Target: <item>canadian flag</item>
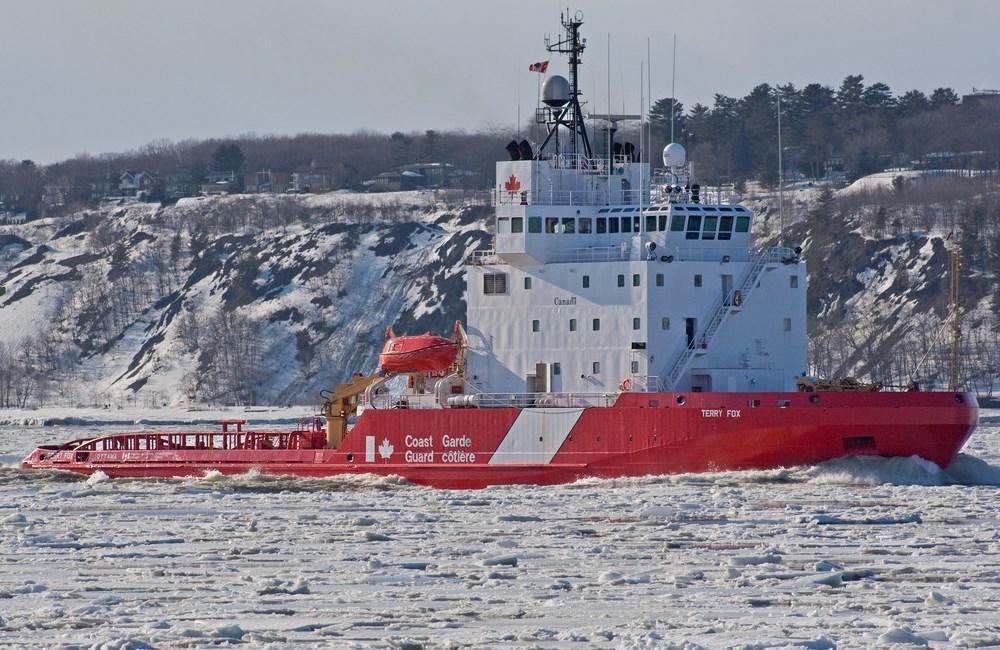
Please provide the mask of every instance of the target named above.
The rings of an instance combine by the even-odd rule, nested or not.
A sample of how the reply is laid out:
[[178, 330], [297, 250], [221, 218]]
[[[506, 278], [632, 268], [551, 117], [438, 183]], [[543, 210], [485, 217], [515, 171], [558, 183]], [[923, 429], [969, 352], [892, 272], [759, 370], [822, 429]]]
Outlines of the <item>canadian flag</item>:
[[549, 62], [548, 60], [544, 61], [533, 63], [529, 65], [529, 71], [542, 73], [542, 74], [546, 73]]

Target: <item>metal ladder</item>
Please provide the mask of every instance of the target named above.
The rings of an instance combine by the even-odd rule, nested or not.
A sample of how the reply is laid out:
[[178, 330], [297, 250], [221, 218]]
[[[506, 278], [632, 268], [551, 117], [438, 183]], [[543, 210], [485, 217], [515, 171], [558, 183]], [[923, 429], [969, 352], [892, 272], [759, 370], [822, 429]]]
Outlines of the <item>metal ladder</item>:
[[733, 300], [738, 290], [741, 297], [741, 305], [748, 299], [760, 276], [768, 263], [775, 262], [794, 255], [793, 251], [784, 247], [772, 247], [758, 252], [751, 259], [751, 264], [740, 286], [721, 298], [715, 305], [712, 317], [702, 335], [701, 341], [694, 341], [691, 345], [683, 344], [680, 354], [667, 375], [665, 384], [668, 390], [674, 390], [680, 378], [695, 354], [707, 348], [733, 308]]

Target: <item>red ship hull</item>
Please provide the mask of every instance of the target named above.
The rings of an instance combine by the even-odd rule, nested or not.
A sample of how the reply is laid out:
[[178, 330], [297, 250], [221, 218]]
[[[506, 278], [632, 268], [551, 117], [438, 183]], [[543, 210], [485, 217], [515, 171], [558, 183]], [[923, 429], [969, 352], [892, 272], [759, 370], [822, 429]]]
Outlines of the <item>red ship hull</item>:
[[613, 406], [584, 408], [477, 408], [365, 410], [338, 449], [324, 449], [322, 431], [179, 434], [124, 434], [37, 449], [21, 463], [25, 469], [59, 469], [88, 474], [100, 470], [112, 477], [167, 477], [200, 475], [209, 470], [232, 474], [254, 471], [270, 474], [322, 477], [343, 474], [397, 475], [415, 483], [441, 488], [479, 488], [496, 484], [557, 484], [588, 477], [619, 477], [808, 465], [847, 455], [918, 456], [947, 467], [974, 430], [979, 412], [974, 395], [967, 393], [922, 392], [904, 393], [842, 392], [835, 393], [624, 393]]

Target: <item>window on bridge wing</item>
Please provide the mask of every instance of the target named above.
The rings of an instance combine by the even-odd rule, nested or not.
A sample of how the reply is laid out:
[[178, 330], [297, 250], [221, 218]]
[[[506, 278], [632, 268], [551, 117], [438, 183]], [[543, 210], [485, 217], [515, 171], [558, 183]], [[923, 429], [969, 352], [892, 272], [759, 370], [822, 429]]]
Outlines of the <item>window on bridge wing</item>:
[[511, 232], [516, 234], [523, 233], [524, 225], [524, 221], [523, 217], [512, 217], [511, 220]]
[[499, 218], [497, 222], [497, 230], [498, 234], [510, 234], [510, 220], [507, 218]]
[[750, 217], [746, 216], [737, 217], [736, 224], [736, 233], [745, 233], [749, 232], [750, 222]]
[[714, 240], [716, 235], [716, 231], [718, 223], [718, 216], [705, 216], [703, 224], [702, 235], [702, 240]]
[[578, 221], [578, 232], [581, 234], [590, 234], [592, 231], [592, 219], [588, 218], [580, 218]]
[[559, 219], [555, 217], [549, 217], [545, 219], [545, 232], [548, 234], [555, 234], [558, 227]]
[[598, 217], [596, 220], [596, 234], [604, 234], [608, 232], [607, 225], [607, 219], [604, 217]]
[[691, 240], [698, 240], [701, 226], [701, 215], [693, 215], [688, 218], [687, 226], [686, 239]]
[[533, 233], [537, 234], [542, 232], [542, 217], [529, 217], [528, 222], [528, 229], [529, 233]]
[[610, 217], [608, 220], [608, 234], [614, 234], [619, 232], [619, 219], [616, 217]]
[[720, 218], [720, 223], [718, 235], [718, 240], [730, 240], [732, 235], [734, 217], [726, 215]]
[[681, 214], [673, 214], [671, 221], [671, 226], [670, 230], [673, 232], [680, 232], [684, 231], [685, 219], [686, 219], [685, 215]]
[[621, 232], [628, 233], [632, 232], [632, 217], [621, 217]]
[[575, 218], [562, 218], [562, 232], [565, 234], [574, 234], [576, 231], [576, 222]]

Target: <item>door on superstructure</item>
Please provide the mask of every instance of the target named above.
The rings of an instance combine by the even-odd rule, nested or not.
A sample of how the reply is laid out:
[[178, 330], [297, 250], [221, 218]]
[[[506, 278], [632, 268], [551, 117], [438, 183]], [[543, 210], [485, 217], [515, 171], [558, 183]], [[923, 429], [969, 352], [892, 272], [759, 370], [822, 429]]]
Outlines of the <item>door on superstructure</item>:
[[690, 317], [685, 319], [685, 330], [687, 345], [689, 349], [695, 347], [695, 338], [697, 330], [697, 319]]
[[643, 345], [642, 349], [633, 347], [630, 351], [629, 362], [629, 376], [634, 386], [642, 390], [649, 390], [647, 384], [653, 381], [648, 375], [648, 356], [645, 349], [645, 344], [641, 344]]
[[722, 274], [721, 277], [721, 285], [724, 304], [729, 305], [731, 300], [731, 296], [733, 289], [733, 275]]

